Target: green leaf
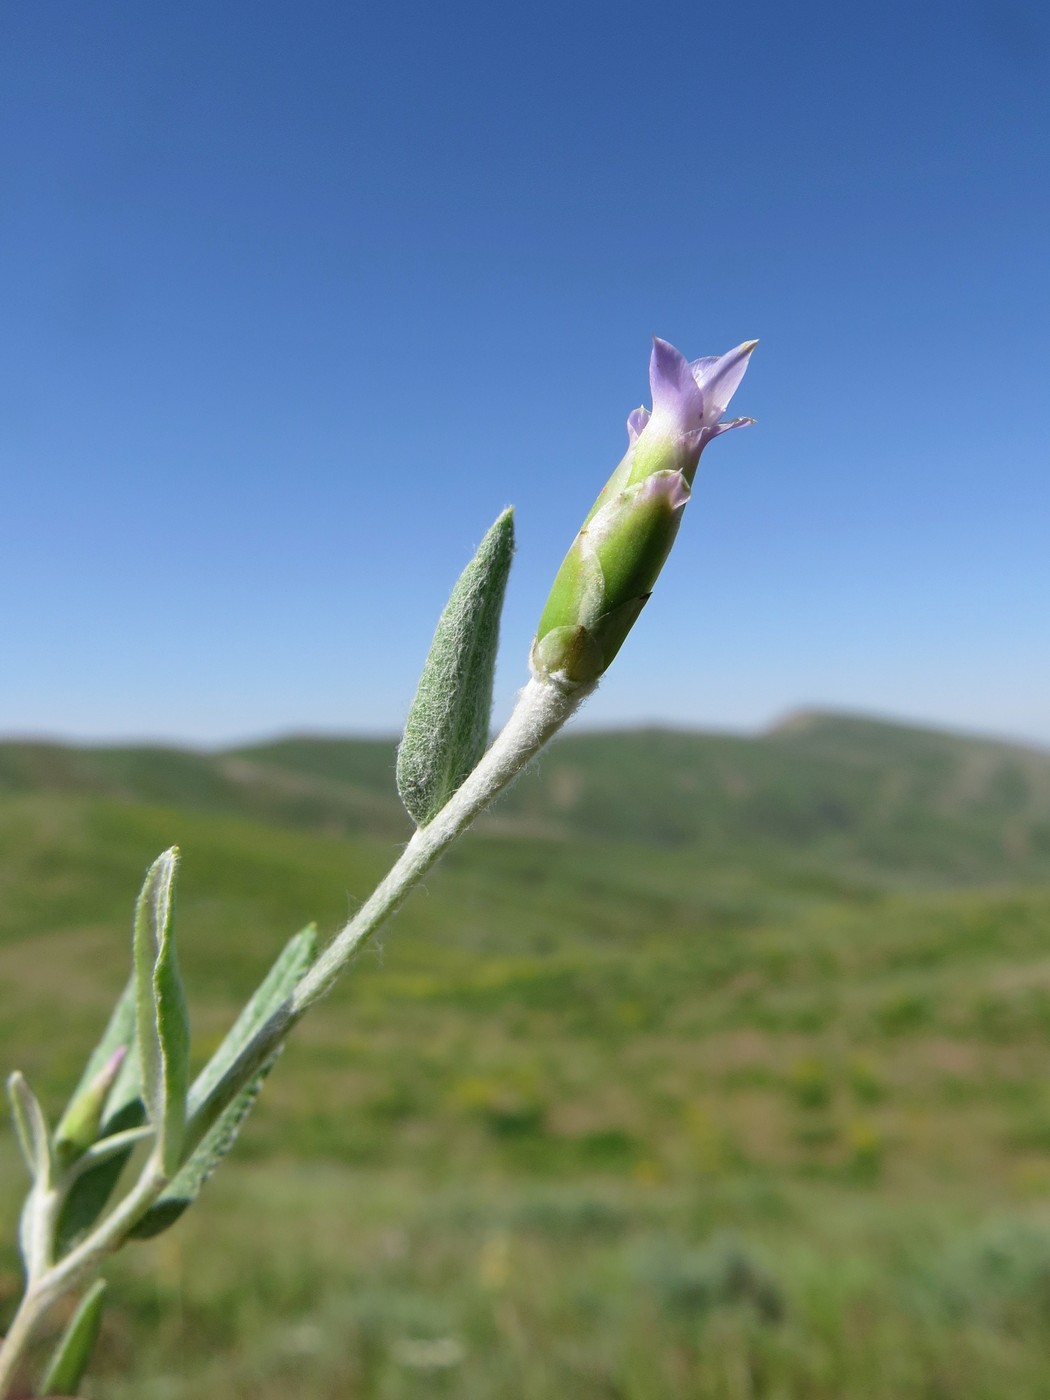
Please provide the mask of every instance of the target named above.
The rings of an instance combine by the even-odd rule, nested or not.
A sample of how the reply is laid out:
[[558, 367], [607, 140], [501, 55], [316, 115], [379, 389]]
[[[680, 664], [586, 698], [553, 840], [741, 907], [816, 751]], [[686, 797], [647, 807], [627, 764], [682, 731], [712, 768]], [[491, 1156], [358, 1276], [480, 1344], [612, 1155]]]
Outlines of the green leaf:
[[509, 509], [500, 515], [459, 579], [440, 618], [406, 723], [397, 758], [397, 783], [402, 802], [419, 827], [426, 825], [454, 794], [479, 761], [487, 746], [501, 610], [514, 547], [513, 513]]
[[[127, 1076], [126, 1071], [127, 1061], [135, 1047], [136, 1033], [136, 984], [133, 976], [128, 982], [116, 1004], [101, 1038], [89, 1058], [76, 1088], [71, 1096], [62, 1120], [66, 1120], [74, 1106], [88, 1094], [116, 1050], [123, 1046], [129, 1052], [106, 1102], [106, 1115], [110, 1116], [124, 1105], [113, 1103], [117, 1090], [126, 1089]], [[139, 1097], [140, 1089], [136, 1087], [133, 1097]]]
[[117, 1049], [126, 1045], [127, 1051], [119, 1072], [106, 1100], [99, 1137], [107, 1136], [120, 1129], [113, 1126], [114, 1121], [126, 1122], [128, 1106], [143, 1097], [136, 1027], [137, 982], [133, 972], [116, 1004], [103, 1035], [89, 1058], [66, 1111], [88, 1092]]
[[154, 1134], [151, 1125], [144, 1125], [119, 1131], [92, 1144], [68, 1169], [68, 1175], [74, 1181], [80, 1176], [93, 1170], [115, 1156], [128, 1153], [140, 1144], [153, 1140]]
[[187, 1135], [191, 1142], [200, 1134], [200, 1139], [182, 1169], [132, 1231], [132, 1238], [149, 1238], [170, 1227], [193, 1201], [216, 1167], [232, 1147], [240, 1127], [256, 1099], [264, 1079], [280, 1051], [280, 1045], [270, 1053], [250, 1083], [228, 1100], [227, 1096], [232, 1080], [228, 1075], [242, 1051], [248, 1049], [258, 1032], [287, 1007], [294, 989], [316, 955], [317, 934], [312, 925], [292, 937], [206, 1067], [195, 1082], [190, 1094], [191, 1115]]
[[[79, 1083], [70, 1100], [70, 1106], [77, 1102], [104, 1067], [113, 1051], [121, 1045], [128, 1045], [128, 1052], [106, 1101], [99, 1136], [100, 1144], [119, 1134], [138, 1129], [145, 1119], [136, 1035], [136, 978], [132, 975], [116, 1005], [101, 1039], [88, 1061]], [[133, 1149], [133, 1142], [119, 1148], [88, 1153], [92, 1163], [74, 1181], [63, 1204], [57, 1230], [57, 1252], [61, 1257], [93, 1226], [108, 1202]]]
[[180, 1163], [184, 1136], [189, 1072], [189, 1027], [185, 996], [177, 966], [174, 937], [171, 927], [172, 896], [178, 853], [174, 847], [159, 857], [149, 870], [136, 907], [133, 939], [137, 1036], [145, 1105], [157, 1135], [161, 1167], [165, 1174], [173, 1175]]
[[7, 1089], [19, 1145], [28, 1170], [34, 1183], [46, 1188], [51, 1184], [56, 1170], [46, 1118], [37, 1098], [21, 1072], [17, 1071], [8, 1076]]
[[105, 1281], [99, 1279], [85, 1295], [55, 1350], [38, 1393], [43, 1397], [75, 1395], [86, 1371], [100, 1331], [104, 1295], [106, 1287]]
[[316, 957], [317, 933], [315, 925], [309, 925], [290, 939], [210, 1060], [194, 1082], [189, 1097], [189, 1114], [195, 1125], [213, 1098], [226, 1073], [262, 1027], [289, 1001], [298, 983]]
[[205, 1183], [234, 1144], [241, 1125], [257, 1098], [263, 1082], [284, 1047], [279, 1046], [246, 1089], [242, 1090], [220, 1115], [171, 1183], [130, 1232], [129, 1238], [142, 1240], [151, 1238], [171, 1227], [194, 1201]]

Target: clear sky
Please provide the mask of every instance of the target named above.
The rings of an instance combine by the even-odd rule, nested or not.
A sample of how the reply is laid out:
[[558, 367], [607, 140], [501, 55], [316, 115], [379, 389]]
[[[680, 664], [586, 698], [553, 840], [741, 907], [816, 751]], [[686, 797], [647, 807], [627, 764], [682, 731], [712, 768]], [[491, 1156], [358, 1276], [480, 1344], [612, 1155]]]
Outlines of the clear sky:
[[626, 445], [625, 414], [647, 398], [649, 335], [659, 333], [694, 358], [757, 336], [762, 341], [732, 408], [759, 421], [709, 446], [674, 554], [647, 610], [586, 712], [590, 724], [647, 721], [748, 730], [801, 705], [866, 711], [1050, 742], [1050, 19], [1037, 2], [828, 3], [422, 3], [9, 0], [0, 11], [0, 598], [0, 733], [218, 741], [293, 730], [394, 732], [404, 717], [437, 615], [458, 572], [501, 507], [516, 504], [519, 546], [504, 623], [496, 718], [507, 712], [551, 578], [583, 515]]

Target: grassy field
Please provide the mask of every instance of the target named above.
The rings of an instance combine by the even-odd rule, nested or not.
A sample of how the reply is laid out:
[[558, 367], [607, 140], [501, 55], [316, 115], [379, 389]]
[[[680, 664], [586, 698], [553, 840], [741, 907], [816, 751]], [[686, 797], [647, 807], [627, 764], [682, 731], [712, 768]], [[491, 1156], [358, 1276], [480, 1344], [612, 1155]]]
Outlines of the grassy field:
[[[89, 1395], [124, 1400], [450, 1397], [607, 1400], [1028, 1400], [1050, 1392], [1050, 755], [959, 737], [819, 714], [800, 717], [758, 740], [656, 732], [568, 737], [443, 864], [341, 986], [296, 1033], [231, 1158], [175, 1230], [120, 1257]], [[0, 744], [0, 983], [4, 988], [3, 1065], [22, 1068], [56, 1112], [126, 973], [130, 908], [147, 860], [176, 840], [183, 850], [177, 926], [200, 1056], [209, 1051], [286, 936], [311, 918], [330, 932], [369, 891], [408, 831], [393, 794], [390, 744], [300, 739], [215, 755]], [[9, 1134], [0, 1157], [4, 1241], [11, 1241], [22, 1181]], [[9, 1243], [0, 1257], [0, 1301], [9, 1313], [18, 1291], [18, 1262]]]

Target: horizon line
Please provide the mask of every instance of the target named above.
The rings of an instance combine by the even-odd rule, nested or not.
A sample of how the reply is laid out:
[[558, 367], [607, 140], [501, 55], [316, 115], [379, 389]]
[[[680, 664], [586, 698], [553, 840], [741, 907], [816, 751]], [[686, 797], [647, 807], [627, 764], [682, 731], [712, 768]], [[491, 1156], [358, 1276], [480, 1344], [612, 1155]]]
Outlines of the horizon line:
[[[603, 734], [656, 732], [760, 739], [814, 720], [845, 720], [922, 732], [1028, 750], [1050, 757], [1050, 739], [992, 729], [973, 728], [951, 722], [922, 719], [875, 710], [845, 709], [815, 704], [790, 707], [763, 724], [743, 726], [693, 724], [658, 718], [587, 723], [585, 718], [572, 721], [566, 731], [573, 734]], [[397, 744], [399, 731], [364, 726], [358, 729], [334, 729], [292, 726], [234, 739], [195, 739], [146, 733], [88, 737], [67, 733], [24, 731], [0, 732], [0, 745], [35, 745], [82, 749], [173, 749], [191, 752], [216, 753], [265, 747], [292, 740], [385, 742]]]

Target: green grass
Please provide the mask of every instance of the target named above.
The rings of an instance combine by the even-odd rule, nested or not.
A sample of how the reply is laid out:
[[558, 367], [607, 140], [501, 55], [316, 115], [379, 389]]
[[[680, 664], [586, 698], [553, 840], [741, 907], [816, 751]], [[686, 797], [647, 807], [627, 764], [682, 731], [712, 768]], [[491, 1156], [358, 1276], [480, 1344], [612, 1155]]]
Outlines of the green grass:
[[[174, 1231], [119, 1258], [90, 1395], [141, 1400], [447, 1396], [648, 1400], [993, 1400], [1050, 1395], [1050, 758], [1036, 752], [856, 720], [812, 716], [758, 740], [656, 733], [566, 739], [440, 867], [331, 997], [297, 1031], [230, 1160]], [[331, 931], [368, 892], [407, 832], [392, 795], [390, 745], [302, 739], [220, 755], [0, 746], [0, 978], [4, 987], [3, 1062], [26, 1071], [55, 1113], [126, 974], [130, 909], [145, 863], [174, 840], [184, 849], [176, 921], [199, 1055], [209, 1051], [286, 936], [312, 917]], [[9, 1135], [0, 1158], [5, 1211], [0, 1296], [9, 1311], [19, 1288], [12, 1238], [21, 1184]]]

